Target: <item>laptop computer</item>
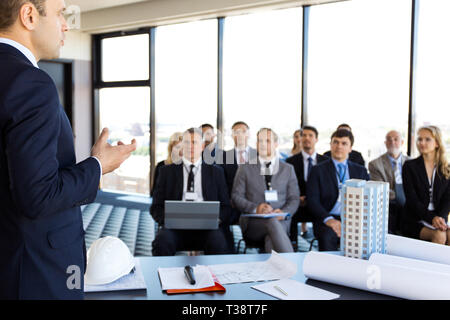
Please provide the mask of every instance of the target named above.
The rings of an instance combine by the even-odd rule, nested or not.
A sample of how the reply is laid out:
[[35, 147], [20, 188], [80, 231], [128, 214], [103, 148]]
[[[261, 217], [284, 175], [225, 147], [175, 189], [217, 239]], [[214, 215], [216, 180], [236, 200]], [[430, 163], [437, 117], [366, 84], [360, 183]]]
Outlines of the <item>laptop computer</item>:
[[165, 228], [170, 229], [206, 230], [214, 230], [218, 229], [219, 221], [220, 205], [220, 201], [175, 201], [165, 200], [165, 220], [164, 224]]

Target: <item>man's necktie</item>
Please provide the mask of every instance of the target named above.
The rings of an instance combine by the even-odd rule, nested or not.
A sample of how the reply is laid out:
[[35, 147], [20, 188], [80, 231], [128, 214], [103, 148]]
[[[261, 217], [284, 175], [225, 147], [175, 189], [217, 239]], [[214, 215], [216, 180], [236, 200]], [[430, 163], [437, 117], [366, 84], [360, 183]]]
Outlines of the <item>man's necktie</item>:
[[244, 155], [245, 150], [240, 150], [239, 153], [240, 157], [239, 158], [239, 164], [245, 164], [245, 160]]
[[399, 161], [394, 160], [393, 162], [394, 164], [394, 169], [395, 183], [398, 184], [402, 184], [402, 177], [400, 172], [400, 168], [399, 165], [400, 165]]
[[271, 164], [271, 162], [269, 162], [265, 164], [266, 166], [266, 172], [265, 176], [266, 184], [266, 188], [267, 190], [271, 190], [271, 182], [272, 174], [271, 176], [269, 168]]
[[188, 176], [187, 189], [188, 192], [194, 192], [194, 177], [193, 168], [195, 167], [194, 165], [190, 165], [190, 171]]
[[340, 182], [342, 183], [346, 182], [344, 181], [345, 177], [345, 165], [341, 163], [338, 163], [339, 179]]
[[307, 174], [305, 178], [307, 179], [305, 179], [306, 181], [309, 176], [311, 172], [311, 170], [313, 166], [313, 161], [312, 157], [309, 157], [308, 160]]

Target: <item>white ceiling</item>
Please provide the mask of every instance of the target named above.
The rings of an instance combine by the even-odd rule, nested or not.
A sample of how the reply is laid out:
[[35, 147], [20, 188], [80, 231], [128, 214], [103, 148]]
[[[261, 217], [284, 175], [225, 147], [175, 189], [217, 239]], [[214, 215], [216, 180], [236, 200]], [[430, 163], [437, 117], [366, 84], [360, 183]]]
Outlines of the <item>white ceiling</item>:
[[65, 1], [67, 6], [72, 5], [76, 5], [80, 7], [82, 12], [90, 11], [108, 8], [122, 5], [126, 5], [139, 2], [151, 1], [153, 0], [94, 0], [67, 0]]

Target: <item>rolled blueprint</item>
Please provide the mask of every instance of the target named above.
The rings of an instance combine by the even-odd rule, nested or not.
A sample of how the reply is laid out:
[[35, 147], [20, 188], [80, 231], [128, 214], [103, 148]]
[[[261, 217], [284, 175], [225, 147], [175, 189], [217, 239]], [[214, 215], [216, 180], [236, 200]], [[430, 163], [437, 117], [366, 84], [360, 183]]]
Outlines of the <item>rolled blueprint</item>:
[[374, 253], [370, 257], [369, 262], [376, 264], [387, 264], [401, 266], [416, 269], [438, 272], [450, 275], [450, 265], [414, 259], [384, 254]]
[[303, 271], [306, 277], [317, 280], [377, 293], [407, 299], [421, 299], [425, 300], [432, 299], [450, 299], [450, 275], [445, 273], [421, 269], [413, 268], [402, 265], [387, 264], [358, 259], [318, 252], [309, 252], [305, 257], [303, 267]]
[[394, 235], [388, 234], [387, 237], [386, 254], [391, 255], [422, 260], [450, 265], [450, 247], [426, 241], [418, 240]]

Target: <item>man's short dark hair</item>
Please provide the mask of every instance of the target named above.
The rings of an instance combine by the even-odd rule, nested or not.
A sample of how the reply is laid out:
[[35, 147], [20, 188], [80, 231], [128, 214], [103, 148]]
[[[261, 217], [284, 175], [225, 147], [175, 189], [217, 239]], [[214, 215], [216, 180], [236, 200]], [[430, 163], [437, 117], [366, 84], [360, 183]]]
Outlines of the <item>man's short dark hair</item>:
[[203, 138], [203, 134], [199, 128], [192, 128], [194, 127], [187, 129], [184, 133], [183, 135], [187, 133], [188, 133], [192, 135], [195, 134], [197, 134], [201, 137], [199, 138]]
[[41, 16], [46, 16], [45, 8], [45, 4], [46, 0], [0, 0], [0, 31], [4, 31], [9, 29], [13, 25], [17, 19], [19, 15], [20, 10], [23, 5], [29, 2], [33, 4], [36, 8]]
[[209, 128], [213, 130], [214, 130], [214, 127], [210, 124], [207, 123], [203, 124], [199, 127], [203, 130], [205, 128]]
[[348, 127], [350, 130], [351, 132], [352, 130], [351, 126], [345, 123], [343, 123], [341, 124], [337, 127], [337, 130], [341, 129], [343, 127]]
[[347, 137], [350, 139], [351, 145], [352, 147], [354, 142], [354, 137], [351, 131], [349, 131], [345, 129], [339, 129], [334, 132], [331, 137], [331, 140], [336, 137], [336, 138], [340, 138]]
[[262, 131], [266, 131], [270, 132], [274, 139], [274, 141], [278, 143], [279, 139], [277, 134], [270, 128], [261, 128], [257, 133], [257, 139]]
[[239, 125], [244, 125], [248, 130], [249, 128], [249, 126], [247, 125], [248, 124], [242, 121], [237, 121], [239, 122], [235, 122], [232, 126], [232, 129], [235, 129], [233, 128]]
[[301, 133], [305, 130], [309, 130], [314, 132], [317, 139], [318, 137], [318, 132], [316, 128], [315, 127], [306, 125], [307, 126], [305, 126], [301, 129]]

